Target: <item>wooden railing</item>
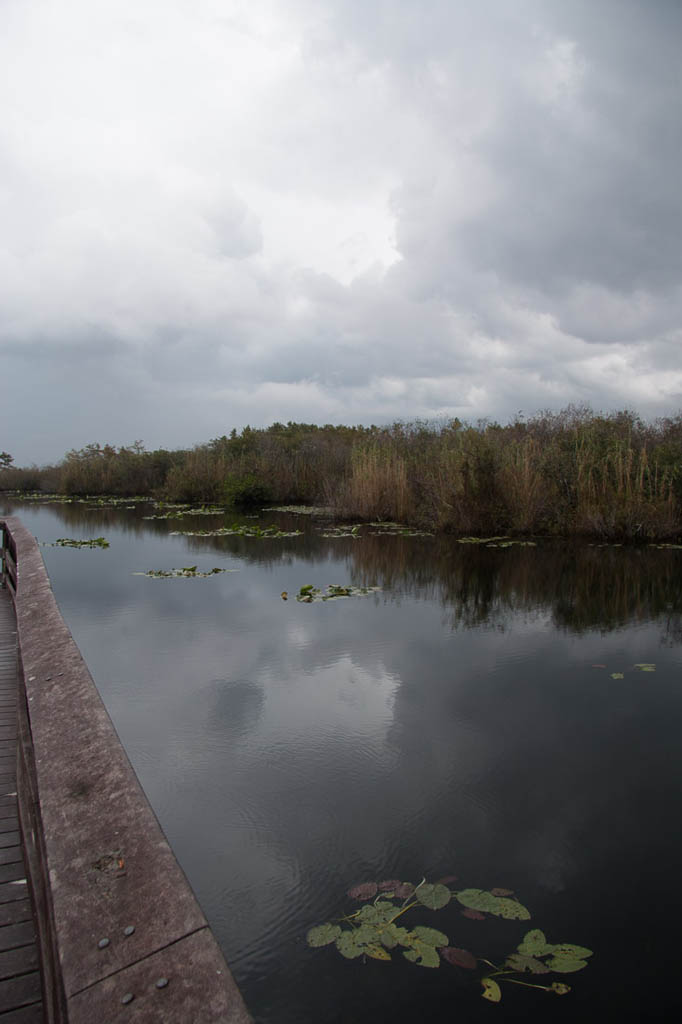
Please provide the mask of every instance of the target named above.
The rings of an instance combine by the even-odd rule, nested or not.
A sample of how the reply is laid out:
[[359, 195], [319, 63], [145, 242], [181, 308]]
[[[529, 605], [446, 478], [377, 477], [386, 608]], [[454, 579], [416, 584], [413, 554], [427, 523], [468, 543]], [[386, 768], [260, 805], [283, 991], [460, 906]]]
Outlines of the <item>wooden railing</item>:
[[58, 609], [36, 540], [15, 516], [0, 522], [2, 533], [2, 576], [15, 602], [20, 670], [18, 792], [19, 815], [26, 852], [27, 870], [37, 918], [47, 1024], [129, 1024], [249, 1024], [251, 1018], [199, 905], [163, 834], [122, 747], [84, 661]]
[[16, 546], [10, 532], [6, 528], [3, 522], [0, 524], [1, 534], [1, 578], [3, 586], [9, 586], [14, 594], [16, 591], [17, 578], [16, 571]]

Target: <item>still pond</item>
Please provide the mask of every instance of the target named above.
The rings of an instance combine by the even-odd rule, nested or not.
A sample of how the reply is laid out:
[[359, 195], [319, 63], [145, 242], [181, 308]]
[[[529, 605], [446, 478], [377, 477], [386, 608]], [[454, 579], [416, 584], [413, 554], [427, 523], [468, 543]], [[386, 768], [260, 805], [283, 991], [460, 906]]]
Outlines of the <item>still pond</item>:
[[[682, 550], [674, 547], [616, 547], [536, 539], [535, 545], [465, 543], [378, 526], [338, 527], [320, 513], [194, 514], [149, 503], [39, 502], [3, 498], [0, 512], [18, 514], [39, 541], [61, 611], [78, 643], [138, 776], [207, 916], [257, 1024], [488, 1021], [664, 1020], [678, 1008], [682, 779]], [[109, 547], [56, 547], [56, 540], [105, 537]], [[142, 575], [197, 567], [180, 577]]]

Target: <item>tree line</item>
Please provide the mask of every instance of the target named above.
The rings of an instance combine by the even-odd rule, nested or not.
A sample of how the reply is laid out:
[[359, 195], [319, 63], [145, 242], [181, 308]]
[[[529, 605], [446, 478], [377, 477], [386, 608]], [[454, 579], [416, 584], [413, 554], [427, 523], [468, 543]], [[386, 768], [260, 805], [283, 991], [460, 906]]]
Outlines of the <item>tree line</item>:
[[603, 414], [584, 406], [570, 406], [559, 412], [544, 411], [528, 419], [518, 416], [504, 426], [494, 421], [398, 422], [388, 426], [352, 426], [276, 423], [266, 428], [245, 427], [189, 449], [147, 451], [141, 441], [122, 447], [97, 443], [69, 451], [58, 465], [42, 467], [16, 468], [9, 453], [0, 454], [0, 489], [86, 495], [150, 496], [176, 502], [261, 506], [271, 502], [333, 505], [339, 517], [358, 520], [387, 519], [454, 534], [537, 534], [582, 535], [619, 540], [669, 539], [682, 533], [682, 413], [648, 422], [629, 410]]

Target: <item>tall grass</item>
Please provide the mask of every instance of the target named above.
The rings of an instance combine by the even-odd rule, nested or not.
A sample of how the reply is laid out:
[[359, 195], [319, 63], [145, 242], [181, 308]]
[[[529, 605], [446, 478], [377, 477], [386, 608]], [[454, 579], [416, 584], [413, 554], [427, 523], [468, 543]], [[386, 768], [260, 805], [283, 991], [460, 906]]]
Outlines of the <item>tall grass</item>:
[[210, 501], [259, 505], [269, 501], [331, 504], [340, 516], [352, 519], [390, 519], [457, 534], [529, 534], [582, 535], [611, 540], [665, 539], [682, 534], [682, 415], [646, 423], [629, 410], [606, 415], [571, 406], [559, 413], [543, 412], [526, 421], [518, 418], [504, 426], [494, 422], [396, 423], [389, 427], [352, 427], [279, 422], [266, 429], [244, 428], [188, 450], [147, 452], [139, 442], [122, 448], [96, 444], [68, 453], [59, 466], [28, 470], [9, 468], [0, 471], [0, 489], [58, 489], [69, 494], [148, 494], [176, 501]]

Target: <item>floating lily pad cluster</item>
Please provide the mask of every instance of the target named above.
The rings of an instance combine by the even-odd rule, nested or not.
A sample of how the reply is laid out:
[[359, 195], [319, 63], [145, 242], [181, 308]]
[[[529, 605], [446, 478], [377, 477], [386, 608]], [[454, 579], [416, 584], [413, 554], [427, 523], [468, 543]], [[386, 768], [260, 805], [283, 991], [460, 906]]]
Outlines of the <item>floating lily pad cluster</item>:
[[[650, 673], [656, 672], [656, 667], [655, 663], [638, 663], [632, 666], [635, 671]], [[610, 677], [613, 679], [623, 679], [625, 676], [624, 672], [620, 671], [615, 671], [610, 673]], [[592, 668], [606, 668], [606, 664], [593, 664]]]
[[212, 530], [180, 531], [174, 531], [171, 536], [204, 536], [208, 537], [223, 536], [240, 536], [250, 538], [263, 539], [280, 538], [300, 536], [303, 532], [299, 530], [287, 531], [275, 526], [262, 528], [257, 525], [235, 524], [229, 527], [223, 527]]
[[401, 524], [392, 522], [372, 522], [367, 524], [345, 524], [329, 528], [320, 534], [326, 538], [340, 538], [349, 537], [357, 540], [361, 535], [360, 531], [365, 525], [369, 528], [369, 536], [401, 536], [406, 537], [433, 536], [433, 534]]
[[149, 570], [145, 572], [136, 572], [132, 574], [154, 578], [208, 578], [221, 573], [239, 571], [236, 569], [228, 569], [216, 567], [207, 571], [200, 571], [197, 566], [189, 566], [191, 567], [174, 568], [167, 570], [162, 569], [156, 570]]
[[350, 525], [350, 524], [330, 528], [320, 534], [325, 538], [344, 538], [348, 537], [354, 539], [359, 539], [360, 535], [361, 524]]
[[103, 537], [96, 537], [98, 538], [84, 539], [59, 538], [50, 546], [55, 546], [75, 548], [109, 548], [109, 542]]
[[189, 516], [216, 516], [225, 514], [225, 508], [217, 506], [200, 506], [196, 507], [185, 505], [169, 505], [165, 506], [160, 506], [165, 510], [160, 513], [141, 517], [145, 520], [158, 520], [179, 519]]
[[[301, 587], [295, 599], [302, 603], [312, 603], [318, 601], [326, 601], [343, 598], [368, 596], [372, 593], [378, 592], [381, 588], [377, 586], [371, 587], [356, 587], [349, 585], [330, 584], [325, 590], [314, 587], [311, 583]], [[285, 596], [286, 592], [281, 595]]]
[[379, 961], [391, 961], [397, 953], [410, 962], [425, 968], [438, 968], [443, 962], [466, 970], [479, 971], [483, 999], [498, 1003], [502, 995], [499, 980], [562, 995], [570, 992], [570, 987], [562, 982], [553, 982], [548, 985], [523, 981], [512, 975], [560, 973], [574, 973], [586, 967], [592, 950], [568, 943], [554, 944], [548, 942], [544, 933], [538, 929], [527, 932], [522, 941], [501, 965], [451, 944], [447, 934], [432, 927], [419, 924], [408, 927], [401, 918], [415, 907], [438, 911], [454, 901], [464, 908], [461, 913], [471, 919], [483, 920], [489, 915], [509, 920], [528, 920], [531, 914], [515, 897], [512, 890], [496, 888], [489, 891], [473, 888], [453, 890], [445, 882], [429, 883], [424, 879], [418, 884], [392, 879], [380, 882], [365, 882], [352, 887], [347, 894], [350, 899], [365, 904], [335, 921], [312, 927], [306, 935], [308, 945], [315, 948], [333, 945], [345, 959], [368, 958]]
[[466, 544], [479, 545], [490, 548], [506, 548], [514, 546], [521, 547], [534, 547], [538, 544], [534, 541], [509, 538], [509, 536], [494, 536], [492, 537], [463, 537], [457, 538], [457, 543], [462, 544]]
[[404, 536], [406, 537], [433, 536], [432, 533], [402, 524], [388, 521], [376, 521], [368, 524], [371, 529], [371, 536]]
[[326, 517], [334, 515], [334, 511], [331, 507], [325, 506], [286, 505], [285, 505], [273, 506], [261, 509], [264, 512], [285, 513], [292, 514], [312, 516], [324, 516]]

